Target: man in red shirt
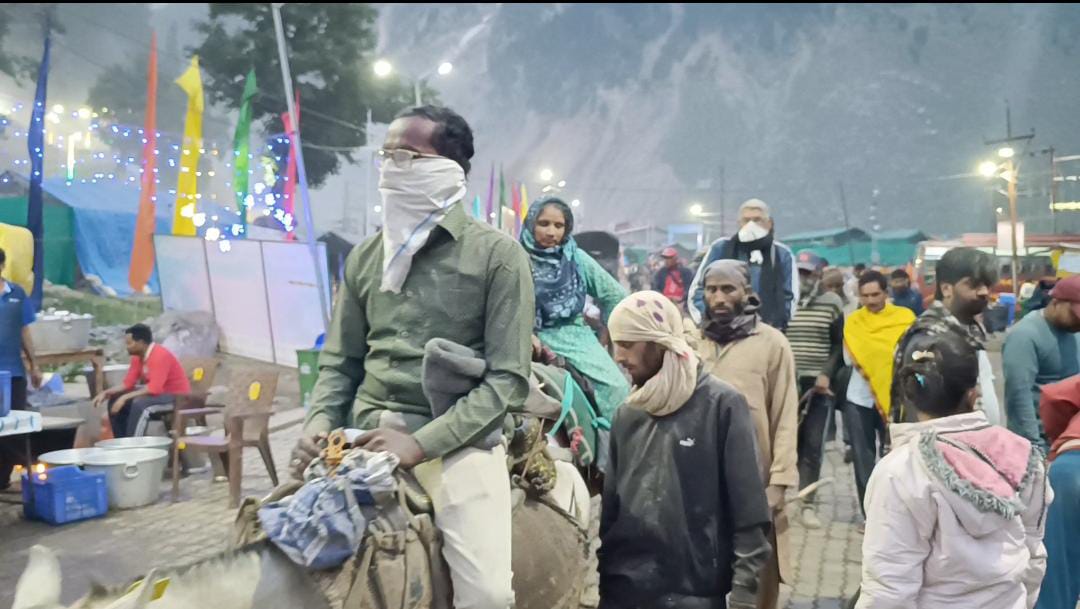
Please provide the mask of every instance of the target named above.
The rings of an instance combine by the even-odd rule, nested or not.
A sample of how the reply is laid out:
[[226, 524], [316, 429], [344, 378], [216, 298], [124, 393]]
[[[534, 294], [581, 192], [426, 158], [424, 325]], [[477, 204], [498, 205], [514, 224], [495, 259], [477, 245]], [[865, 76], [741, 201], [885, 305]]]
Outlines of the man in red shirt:
[[154, 343], [150, 328], [143, 324], [137, 324], [125, 330], [126, 349], [132, 357], [128, 373], [122, 385], [101, 392], [93, 399], [96, 407], [108, 402], [110, 406], [110, 420], [115, 437], [131, 437], [143, 435], [148, 421], [152, 415], [170, 411], [174, 408], [176, 396], [190, 394], [190, 384], [182, 367], [176, 357], [162, 346]]
[[680, 263], [678, 252], [672, 247], [667, 247], [660, 253], [665, 265], [657, 272], [653, 282], [653, 291], [659, 292], [666, 296], [682, 310], [687, 298], [688, 287], [693, 280], [693, 272]]

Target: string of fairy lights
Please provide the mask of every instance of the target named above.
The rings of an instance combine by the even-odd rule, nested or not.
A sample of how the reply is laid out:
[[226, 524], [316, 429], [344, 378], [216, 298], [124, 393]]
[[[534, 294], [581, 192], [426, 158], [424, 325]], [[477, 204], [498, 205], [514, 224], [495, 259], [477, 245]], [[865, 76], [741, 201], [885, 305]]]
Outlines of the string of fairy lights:
[[[141, 126], [126, 124], [112, 117], [108, 108], [92, 109], [84, 106], [68, 112], [62, 104], [55, 104], [44, 115], [45, 149], [35, 148], [34, 152], [40, 159], [53, 161], [50, 167], [63, 176], [65, 186], [111, 182], [127, 187], [141, 188], [143, 169], [141, 165], [142, 148], [150, 141], [148, 135]], [[238, 152], [231, 150], [232, 144], [204, 138], [198, 148], [201, 162], [210, 166], [196, 168], [196, 178], [214, 178], [223, 171], [227, 174], [223, 184], [233, 202], [217, 206], [218, 193], [212, 192], [219, 183], [203, 184], [194, 199], [201, 202], [205, 191], [217, 209], [193, 214], [192, 221], [205, 239], [217, 242], [221, 252], [231, 251], [230, 239], [244, 237], [247, 231], [234, 202], [242, 198], [250, 219], [257, 221], [258, 216], [271, 218], [289, 234], [296, 230], [296, 220], [288, 209], [291, 195], [286, 188], [288, 177], [284, 169], [290, 153], [290, 138], [285, 134], [269, 135], [259, 154], [249, 153], [250, 192], [244, 193], [232, 191], [233, 166]], [[159, 160], [153, 169], [155, 186], [160, 186], [167, 173], [189, 171], [180, 164], [181, 155], [193, 152], [183, 148], [183, 135], [154, 130], [157, 146], [151, 151]], [[13, 138], [28, 137], [28, 128], [14, 125], [15, 117], [34, 105], [15, 102], [8, 106], [9, 112], [0, 111], [0, 135], [8, 131]], [[31, 161], [25, 158], [15, 158], [10, 161], [16, 170], [30, 171]], [[50, 147], [61, 153], [58, 157], [44, 154]], [[171, 198], [177, 195], [176, 187], [165, 189]], [[155, 204], [165, 194], [156, 194], [150, 198]], [[10, 182], [9, 177], [2, 176], [0, 183]], [[49, 177], [50, 170], [44, 167], [45, 177]], [[139, 152], [130, 149], [137, 145]]]

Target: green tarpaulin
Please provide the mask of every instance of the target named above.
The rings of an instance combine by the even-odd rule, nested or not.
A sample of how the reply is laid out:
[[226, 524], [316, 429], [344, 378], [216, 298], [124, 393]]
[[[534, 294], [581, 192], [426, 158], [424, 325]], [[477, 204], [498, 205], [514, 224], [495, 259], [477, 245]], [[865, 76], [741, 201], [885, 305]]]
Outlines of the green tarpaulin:
[[[76, 272], [76, 258], [73, 231], [73, 214], [70, 207], [52, 202], [47, 202], [44, 206], [44, 256], [45, 278], [50, 283], [74, 287]], [[0, 199], [0, 223], [15, 225], [25, 227], [27, 218], [27, 197], [9, 197]]]
[[[831, 266], [852, 266], [857, 263], [872, 264], [872, 248], [870, 242], [856, 242], [849, 245], [829, 247], [819, 246], [815, 247], [801, 246], [791, 246], [796, 255], [799, 251], [809, 250], [826, 259]], [[881, 260], [877, 263], [886, 266], [903, 266], [914, 259], [918, 244], [905, 241], [882, 240], [877, 243], [877, 251]]]

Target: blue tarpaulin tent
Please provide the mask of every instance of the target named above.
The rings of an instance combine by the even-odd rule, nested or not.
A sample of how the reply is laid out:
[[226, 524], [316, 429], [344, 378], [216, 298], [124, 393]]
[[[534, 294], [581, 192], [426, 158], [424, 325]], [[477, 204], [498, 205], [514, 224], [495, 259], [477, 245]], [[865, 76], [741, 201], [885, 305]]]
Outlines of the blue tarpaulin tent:
[[[43, 188], [47, 196], [71, 208], [73, 212], [75, 251], [78, 262], [84, 275], [94, 275], [119, 295], [132, 295], [128, 277], [140, 191], [138, 184], [126, 184], [117, 180], [77, 181], [68, 182], [62, 178], [44, 179]], [[172, 209], [171, 196], [165, 191], [159, 191], [156, 213], [155, 233], [168, 235], [171, 231]], [[211, 206], [200, 202], [200, 211], [225, 217], [228, 213], [215, 205]], [[152, 293], [160, 292], [156, 269], [148, 285]]]
[[[76, 181], [69, 183], [62, 177], [44, 180], [43, 187], [48, 195], [71, 208], [73, 213], [76, 257], [84, 275], [94, 275], [120, 295], [129, 295], [133, 292], [128, 284], [128, 273], [136, 218], [139, 202], [139, 187], [134, 185], [129, 186], [114, 180], [99, 180], [95, 183]], [[169, 206], [158, 205], [156, 232], [168, 232], [170, 228]], [[150, 290], [156, 294], [159, 290], [156, 270], [149, 283]]]

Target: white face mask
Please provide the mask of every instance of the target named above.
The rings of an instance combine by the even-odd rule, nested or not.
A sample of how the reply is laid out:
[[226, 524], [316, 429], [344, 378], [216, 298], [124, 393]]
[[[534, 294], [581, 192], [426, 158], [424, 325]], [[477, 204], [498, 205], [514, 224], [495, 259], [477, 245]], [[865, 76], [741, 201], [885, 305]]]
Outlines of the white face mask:
[[414, 255], [427, 241], [433, 228], [444, 219], [451, 207], [463, 198], [467, 190], [464, 169], [456, 162], [442, 157], [434, 158], [422, 157], [411, 160], [411, 167], [403, 168], [391, 159], [385, 160], [381, 166], [379, 189], [382, 200], [383, 274], [380, 290], [399, 293], [406, 278]]
[[383, 223], [394, 217], [394, 212], [403, 205], [408, 208], [429, 207], [428, 211], [443, 207], [460, 199], [453, 196], [466, 185], [464, 170], [457, 162], [441, 157], [436, 158], [423, 157], [412, 159], [410, 168], [403, 168], [391, 159], [387, 159], [381, 164], [379, 188], [383, 203]]
[[738, 233], [738, 238], [740, 242], [746, 243], [759, 240], [769, 235], [770, 230], [755, 222], [750, 222], [743, 226]]

